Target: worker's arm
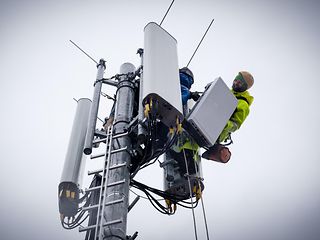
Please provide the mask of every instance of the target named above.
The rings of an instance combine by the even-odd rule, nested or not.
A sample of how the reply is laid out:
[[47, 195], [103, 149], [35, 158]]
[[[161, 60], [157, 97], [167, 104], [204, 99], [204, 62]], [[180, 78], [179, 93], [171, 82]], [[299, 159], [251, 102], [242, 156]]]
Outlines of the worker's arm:
[[240, 127], [245, 120], [249, 113], [249, 106], [247, 102], [244, 100], [240, 99], [239, 98], [237, 107], [236, 109], [229, 120], [228, 121], [225, 127], [221, 133], [219, 137], [218, 141], [221, 142], [225, 141], [229, 135], [231, 133], [235, 131], [240, 128]]
[[249, 106], [247, 102], [245, 100], [239, 99], [238, 101], [238, 105], [235, 112], [233, 114], [230, 119], [230, 121], [234, 122], [236, 124], [236, 128], [234, 131], [240, 128], [240, 127], [245, 120], [249, 114], [250, 110], [249, 111]]

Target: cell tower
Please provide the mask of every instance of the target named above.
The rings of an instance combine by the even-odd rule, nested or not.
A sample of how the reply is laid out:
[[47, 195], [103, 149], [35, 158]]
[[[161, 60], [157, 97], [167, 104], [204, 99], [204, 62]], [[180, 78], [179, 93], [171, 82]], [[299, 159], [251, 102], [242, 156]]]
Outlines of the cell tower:
[[[176, 205], [189, 206], [193, 209], [201, 198], [201, 194], [204, 189], [199, 152], [200, 147], [207, 149], [215, 143], [220, 133], [237, 105], [237, 101], [220, 77], [209, 83], [200, 98], [192, 108], [182, 104], [177, 49], [177, 40], [159, 25], [153, 22], [146, 25], [144, 32], [144, 49], [137, 50], [141, 57], [141, 65], [137, 68], [129, 62], [121, 65], [119, 74], [109, 79], [104, 78], [106, 63], [102, 58], [97, 65], [97, 75], [94, 85], [94, 92], [92, 100], [86, 99], [79, 99], [59, 188], [59, 208], [62, 225], [68, 229], [76, 228], [88, 218], [86, 227], [80, 227], [79, 232], [86, 232], [85, 240], [96, 240], [133, 239], [137, 238], [137, 232], [131, 236], [127, 236], [127, 214], [138, 200], [138, 197], [129, 205], [129, 190], [131, 186], [137, 188], [145, 193], [157, 210], [165, 214], [172, 215], [176, 209]], [[108, 84], [116, 87], [116, 98], [107, 125], [106, 131], [97, 130], [97, 120], [102, 84]], [[148, 166], [164, 155], [161, 165], [164, 173], [164, 189], [160, 190], [148, 186], [135, 180], [135, 176], [139, 170]], [[83, 167], [86, 156], [92, 154], [92, 147], [105, 147], [103, 153], [89, 156], [93, 158], [103, 158], [103, 168], [88, 172], [94, 178], [89, 188], [83, 191], [80, 187], [83, 173]], [[166, 205], [161, 204], [153, 195], [155, 194], [165, 199]]]

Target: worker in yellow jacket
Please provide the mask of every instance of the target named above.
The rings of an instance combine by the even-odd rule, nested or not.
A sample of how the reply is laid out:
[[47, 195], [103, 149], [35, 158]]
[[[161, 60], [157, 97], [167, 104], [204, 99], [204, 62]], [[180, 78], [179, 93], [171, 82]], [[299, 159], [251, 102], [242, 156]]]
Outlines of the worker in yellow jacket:
[[235, 78], [233, 82], [232, 89], [231, 91], [238, 100], [238, 104], [236, 109], [230, 118], [222, 132], [219, 137], [219, 142], [224, 142], [228, 138], [229, 134], [239, 129], [243, 122], [244, 122], [250, 111], [249, 107], [252, 103], [254, 98], [251, 96], [247, 90], [252, 86], [254, 82], [254, 78], [250, 73], [245, 71], [241, 71]]
[[226, 162], [230, 159], [231, 154], [227, 147], [221, 147], [220, 143], [226, 142], [231, 133], [239, 129], [245, 120], [251, 110], [249, 108], [252, 103], [254, 98], [251, 96], [247, 90], [253, 86], [254, 82], [254, 78], [249, 72], [245, 71], [240, 71], [233, 81], [232, 90], [231, 90], [234, 95], [238, 100], [238, 104], [234, 112], [228, 121], [225, 127], [221, 133], [216, 144], [201, 156], [205, 158], [211, 160], [215, 160], [219, 161]]

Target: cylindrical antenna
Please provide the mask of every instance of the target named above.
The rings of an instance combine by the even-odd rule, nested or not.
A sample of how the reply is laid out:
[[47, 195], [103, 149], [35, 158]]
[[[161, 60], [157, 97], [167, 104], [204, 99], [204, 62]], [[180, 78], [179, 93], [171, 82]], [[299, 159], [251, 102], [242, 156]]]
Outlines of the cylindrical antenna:
[[161, 26], [168, 13], [171, 8], [171, 7], [173, 4], [175, 0], [173, 0], [170, 5], [163, 18], [160, 24], [160, 26]]
[[204, 34], [197, 47], [189, 61], [186, 67], [188, 67], [194, 56], [202, 42], [211, 26], [214, 20], [213, 18], [205, 33]]
[[68, 40], [74, 45], [88, 57], [98, 65], [98, 62], [95, 60], [88, 54], [83, 50], [75, 43], [71, 40]]

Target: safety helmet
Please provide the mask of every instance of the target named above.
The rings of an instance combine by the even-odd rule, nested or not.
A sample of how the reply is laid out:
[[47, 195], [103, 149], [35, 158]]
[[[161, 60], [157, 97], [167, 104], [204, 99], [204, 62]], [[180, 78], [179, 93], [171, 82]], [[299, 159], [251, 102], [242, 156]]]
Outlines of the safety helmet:
[[249, 72], [245, 71], [241, 71], [238, 73], [240, 73], [247, 84], [248, 87], [246, 88], [249, 89], [254, 83], [254, 79], [253, 77]]
[[188, 67], [184, 67], [179, 70], [180, 73], [184, 73], [192, 78], [193, 81], [194, 79], [194, 77], [192, 72]]

